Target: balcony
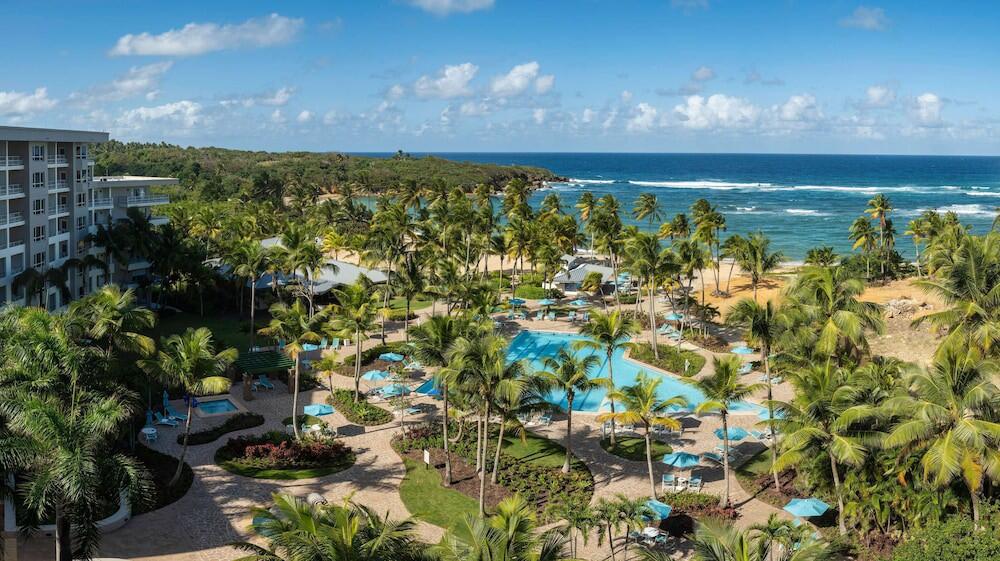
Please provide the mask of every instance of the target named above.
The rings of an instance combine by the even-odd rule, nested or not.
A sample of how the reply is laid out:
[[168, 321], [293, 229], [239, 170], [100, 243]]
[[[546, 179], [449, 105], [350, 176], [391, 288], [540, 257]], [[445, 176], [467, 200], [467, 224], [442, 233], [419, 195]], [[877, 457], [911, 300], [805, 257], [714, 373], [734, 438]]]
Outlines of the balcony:
[[0, 156], [0, 169], [23, 168], [23, 161], [21, 157], [17, 156]]
[[48, 156], [47, 160], [46, 160], [49, 167], [62, 167], [68, 165], [68, 161], [65, 155], [55, 155], [53, 156]]
[[69, 205], [65, 204], [60, 204], [49, 208], [48, 213], [48, 217], [53, 217], [61, 215], [68, 215], [70, 211], [69, 209]]
[[[148, 195], [146, 196], [130, 196], [126, 197], [124, 202], [126, 207], [138, 207], [168, 204], [170, 201], [169, 196], [162, 195], [160, 196]], [[119, 199], [119, 205], [121, 205], [121, 196]]]
[[112, 209], [114, 206], [114, 200], [109, 197], [107, 198], [95, 198], [91, 200], [89, 207], [91, 210], [106, 209]]
[[50, 180], [47, 184], [48, 191], [51, 193], [58, 192], [64, 192], [69, 190], [68, 181], [64, 180]]
[[25, 194], [24, 189], [18, 184], [12, 184], [4, 186], [0, 186], [0, 200], [13, 199], [23, 197]]
[[169, 224], [169, 217], [165, 216], [149, 216], [149, 223], [154, 226], [164, 226]]
[[24, 218], [22, 212], [11, 212], [0, 216], [0, 226], [15, 226], [24, 224]]
[[0, 251], [11, 249], [21, 248], [23, 252], [24, 244], [24, 240], [12, 240], [12, 241], [0, 243]]

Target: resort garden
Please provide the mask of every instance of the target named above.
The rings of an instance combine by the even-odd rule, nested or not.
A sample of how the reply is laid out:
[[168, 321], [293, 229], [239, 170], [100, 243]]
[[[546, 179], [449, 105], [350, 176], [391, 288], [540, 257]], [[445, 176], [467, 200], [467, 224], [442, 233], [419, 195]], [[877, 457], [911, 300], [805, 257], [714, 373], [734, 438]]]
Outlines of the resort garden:
[[[134, 217], [94, 237], [109, 261], [138, 256], [150, 262], [157, 281], [133, 291], [108, 286], [61, 311], [8, 307], [0, 311], [0, 463], [22, 527], [52, 522], [59, 561], [98, 554], [103, 520], [120, 493], [139, 514], [183, 499], [194, 477], [208, 473], [239, 477], [240, 487], [296, 481], [377, 484], [403, 507], [387, 514], [345, 495], [308, 497], [281, 491], [253, 510], [250, 534], [228, 552], [249, 559], [665, 559], [679, 554], [695, 559], [992, 558], [997, 552], [996, 482], [1000, 482], [1000, 395], [996, 383], [1000, 234], [972, 235], [953, 214], [926, 213], [907, 226], [921, 256], [912, 267], [896, 253], [891, 201], [877, 195], [849, 232], [858, 253], [840, 257], [818, 247], [781, 289], [763, 294], [783, 260], [763, 233], [729, 234], [724, 214], [704, 200], [666, 222], [655, 195], [642, 195], [633, 209], [621, 209], [615, 197], [585, 194], [571, 210], [552, 192], [536, 208], [527, 203], [531, 186], [515, 178], [500, 192], [482, 184], [470, 189], [408, 182], [367, 202], [347, 191], [323, 203], [183, 201], [170, 207], [170, 224], [154, 227]], [[947, 305], [916, 319], [941, 337], [928, 368], [873, 354], [869, 339], [886, 328], [882, 307], [863, 298], [867, 287], [908, 276]], [[336, 265], [333, 255], [386, 273], [385, 283], [365, 278], [320, 292], [313, 279]], [[580, 253], [610, 269], [567, 295], [553, 281]], [[385, 444], [401, 481], [387, 491], [389, 474], [366, 474], [375, 443]], [[730, 295], [733, 270], [750, 284], [745, 297], [721, 310], [716, 303]], [[229, 401], [220, 418], [206, 417], [206, 402]], [[188, 467], [189, 454], [210, 449], [211, 462]], [[620, 217], [628, 210], [649, 228], [627, 227]], [[172, 437], [150, 442], [148, 427]]]

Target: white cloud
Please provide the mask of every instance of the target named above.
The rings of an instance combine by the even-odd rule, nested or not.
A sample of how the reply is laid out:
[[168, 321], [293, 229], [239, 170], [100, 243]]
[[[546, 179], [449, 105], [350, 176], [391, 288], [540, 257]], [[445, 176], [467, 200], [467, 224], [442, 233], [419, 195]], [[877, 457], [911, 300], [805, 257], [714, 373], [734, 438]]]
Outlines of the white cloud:
[[313, 118], [313, 114], [307, 110], [303, 110], [297, 115], [296, 120], [299, 123], [306, 123], [310, 122]]
[[943, 104], [943, 100], [937, 95], [933, 93], [927, 92], [918, 96], [915, 101], [915, 114], [919, 123], [926, 125], [935, 125], [940, 123], [941, 119], [941, 111]]
[[440, 98], [445, 99], [471, 95], [469, 84], [478, 71], [478, 66], [468, 62], [458, 65], [447, 65], [433, 78], [426, 75], [420, 77], [415, 83], [413, 88], [416, 95], [423, 98]]
[[341, 115], [335, 110], [329, 110], [323, 117], [323, 123], [326, 125], [333, 125], [338, 124], [341, 120]]
[[870, 31], [882, 31], [886, 29], [890, 23], [885, 13], [884, 9], [877, 7], [858, 6], [851, 15], [840, 20], [840, 25], [844, 27], [860, 29]]
[[543, 94], [550, 90], [554, 83], [555, 77], [551, 75], [539, 75], [540, 65], [536, 60], [515, 66], [505, 75], [495, 77], [491, 83], [490, 90], [492, 94], [501, 97], [509, 97], [519, 95], [525, 92], [533, 85], [537, 93]]
[[203, 122], [202, 107], [199, 103], [187, 100], [180, 101], [151, 107], [139, 107], [125, 111], [116, 121], [118, 127], [128, 130], [139, 130], [152, 123], [172, 123], [180, 126], [185, 129], [190, 129]]
[[702, 82], [710, 80], [716, 77], [716, 73], [712, 68], [705, 66], [701, 66], [693, 72], [691, 77], [694, 81], [698, 82]]
[[895, 102], [896, 98], [896, 93], [894, 89], [885, 85], [871, 85], [866, 90], [866, 105], [875, 108], [883, 108], [888, 106]]
[[295, 88], [284, 86], [275, 91], [256, 94], [244, 97], [236, 97], [222, 100], [220, 103], [226, 107], [242, 106], [247, 108], [260, 105], [264, 106], [281, 107], [287, 105], [291, 98], [295, 92]]
[[816, 98], [810, 94], [802, 94], [798, 95], [793, 95], [783, 104], [777, 108], [776, 115], [783, 121], [814, 121], [820, 119], [822, 115], [817, 104]]
[[390, 86], [386, 92], [385, 97], [391, 100], [396, 100], [402, 98], [405, 94], [405, 88], [399, 84], [395, 84]]
[[271, 114], [270, 118], [273, 123], [278, 124], [282, 124], [286, 121], [280, 109], [275, 109]]
[[532, 113], [534, 122], [539, 125], [543, 124], [545, 120], [546, 116], [546, 110], [542, 108], [535, 108]]
[[695, 129], [733, 128], [752, 126], [760, 116], [760, 109], [745, 99], [721, 94], [715, 94], [707, 98], [697, 95], [689, 96], [684, 103], [675, 106], [674, 111], [684, 127]]
[[656, 123], [658, 112], [656, 108], [645, 102], [641, 102], [636, 106], [634, 115], [630, 118], [626, 124], [626, 130], [633, 132], [644, 132], [650, 130]]
[[584, 109], [581, 116], [581, 120], [584, 124], [588, 124], [592, 122], [596, 116], [596, 112], [589, 107]]
[[490, 113], [490, 106], [486, 103], [482, 101], [466, 101], [460, 106], [459, 111], [462, 116], [482, 116]]
[[627, 104], [631, 102], [633, 95], [629, 90], [625, 90], [621, 92], [620, 97], [622, 102]]
[[12, 91], [0, 91], [0, 115], [7, 116], [23, 116], [52, 109], [58, 102], [48, 97], [47, 92], [47, 88], [41, 86], [31, 93]]
[[156, 35], [145, 32], [138, 34], [128, 34], [121, 37], [108, 54], [114, 56], [142, 55], [163, 56], [191, 56], [230, 49], [264, 47], [284, 44], [293, 40], [304, 26], [304, 20], [286, 17], [273, 13], [263, 18], [253, 18], [238, 24], [190, 23], [179, 29], [172, 29]]
[[408, 0], [410, 4], [414, 6], [436, 15], [443, 16], [453, 13], [467, 13], [490, 8], [494, 5], [494, 0]]
[[87, 106], [98, 102], [117, 101], [138, 96], [144, 96], [148, 100], [155, 99], [159, 93], [158, 88], [162, 77], [173, 65], [173, 61], [165, 61], [141, 66], [133, 66], [123, 75], [102, 86], [94, 87], [84, 91], [71, 93], [68, 100], [79, 105]]
[[617, 119], [619, 109], [615, 108], [610, 111], [608, 115], [602, 123], [602, 129], [607, 130], [614, 126]]

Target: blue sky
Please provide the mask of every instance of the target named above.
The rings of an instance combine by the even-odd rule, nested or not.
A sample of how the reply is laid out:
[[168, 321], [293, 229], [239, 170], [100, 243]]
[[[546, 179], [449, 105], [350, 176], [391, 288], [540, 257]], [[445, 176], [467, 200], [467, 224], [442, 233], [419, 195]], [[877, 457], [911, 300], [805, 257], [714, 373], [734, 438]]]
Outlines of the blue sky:
[[2, 28], [8, 49], [0, 84], [0, 124], [106, 129], [116, 138], [271, 150], [424, 151], [583, 151], [1000, 154], [1000, 44], [996, 29], [1000, 8], [992, 2], [872, 2], [781, 0], [386, 0], [304, 2], [175, 2], [48, 2], [45, 10], [6, 11]]

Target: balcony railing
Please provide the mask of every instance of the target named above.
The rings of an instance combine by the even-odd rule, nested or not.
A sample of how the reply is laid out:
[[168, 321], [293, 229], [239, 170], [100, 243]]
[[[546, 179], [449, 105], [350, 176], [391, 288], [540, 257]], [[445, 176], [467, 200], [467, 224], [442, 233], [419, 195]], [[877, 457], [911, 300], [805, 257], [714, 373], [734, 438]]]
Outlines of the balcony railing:
[[49, 191], [58, 190], [66, 190], [69, 188], [67, 180], [51, 180], [47, 183]]
[[113, 208], [114, 204], [113, 199], [109, 198], [95, 198], [91, 200], [90, 205], [89, 205], [91, 209], [106, 208]]
[[20, 212], [10, 212], [0, 216], [0, 226], [3, 226], [25, 221], [24, 220], [23, 214]]
[[0, 198], [10, 198], [22, 196], [25, 194], [23, 188], [18, 184], [11, 184], [4, 186], [0, 186]]
[[23, 161], [21, 157], [17, 156], [0, 156], [0, 167], [6, 167], [23, 166]]
[[69, 206], [66, 204], [61, 204], [56, 206], [50, 207], [48, 213], [49, 216], [55, 216], [61, 214], [65, 214], [69, 213]]
[[24, 240], [12, 240], [4, 243], [0, 243], [0, 250], [11, 249], [11, 248], [22, 247], [24, 246]]
[[68, 164], [66, 156], [62, 155], [54, 155], [47, 158], [47, 163], [50, 165], [64, 165]]
[[128, 196], [126, 199], [126, 205], [130, 207], [135, 206], [140, 206], [166, 204], [170, 202], [169, 196], [162, 195], [158, 196], [152, 195], [146, 196]]

